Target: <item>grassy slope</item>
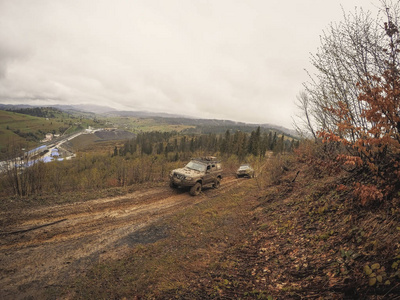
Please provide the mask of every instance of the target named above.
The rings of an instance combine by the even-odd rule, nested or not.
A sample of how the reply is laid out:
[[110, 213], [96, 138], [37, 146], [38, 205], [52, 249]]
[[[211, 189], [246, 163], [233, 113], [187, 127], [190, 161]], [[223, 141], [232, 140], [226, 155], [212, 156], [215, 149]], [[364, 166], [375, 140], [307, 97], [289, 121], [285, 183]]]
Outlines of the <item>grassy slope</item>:
[[8, 144], [12, 143], [17, 144], [22, 144], [31, 146], [36, 144], [33, 142], [27, 143], [25, 139], [13, 132], [13, 130], [19, 130], [24, 133], [31, 132], [36, 132], [40, 130], [47, 132], [51, 132], [52, 129], [58, 129], [61, 125], [56, 122], [50, 123], [52, 122], [41, 118], [0, 110], [0, 148], [4, 148]]
[[[370, 209], [356, 207], [335, 190], [341, 176], [316, 175], [306, 165], [292, 164], [287, 172], [281, 177], [279, 185], [267, 185], [266, 177], [244, 181], [241, 186], [206, 201], [182, 213], [154, 225], [138, 235], [155, 237], [141, 243], [131, 245], [132, 249], [129, 254], [114, 261], [107, 261], [96, 265], [83, 277], [78, 278], [64, 292], [75, 298], [132, 298], [136, 296], [153, 299], [239, 299], [298, 299], [302, 298], [327, 299], [359, 298], [364, 299], [395, 299], [400, 293], [400, 244], [400, 218], [399, 199], [390, 207]], [[295, 176], [297, 170], [302, 170], [295, 183], [289, 183]], [[369, 276], [365, 270], [367, 264], [372, 271]]]
[[171, 124], [158, 119], [148, 118], [124, 117], [110, 117], [106, 120], [115, 126], [116, 126], [122, 129], [125, 129], [136, 133], [141, 132], [148, 132], [155, 131], [166, 132], [175, 131], [179, 132], [186, 129], [195, 127], [191, 125], [175, 124]]

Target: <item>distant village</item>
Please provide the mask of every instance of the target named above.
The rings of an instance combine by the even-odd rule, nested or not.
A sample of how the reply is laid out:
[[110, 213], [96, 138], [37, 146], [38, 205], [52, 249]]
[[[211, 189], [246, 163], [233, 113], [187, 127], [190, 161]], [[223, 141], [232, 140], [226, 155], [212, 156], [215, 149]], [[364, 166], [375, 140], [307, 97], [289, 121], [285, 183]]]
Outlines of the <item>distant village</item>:
[[55, 138], [61, 137], [60, 136], [60, 134], [57, 134], [47, 133], [44, 139], [40, 141], [44, 143], [47, 142], [52, 141], [54, 137]]
[[41, 142], [46, 144], [37, 147], [28, 151], [22, 150], [25, 151], [21, 157], [17, 157], [11, 160], [5, 161], [0, 161], [0, 173], [14, 166], [19, 167], [29, 167], [33, 165], [38, 162], [42, 162], [46, 163], [54, 161], [58, 161], [69, 160], [75, 157], [76, 155], [70, 151], [62, 147], [62, 144], [68, 141], [73, 139], [82, 134], [92, 134], [99, 131], [106, 132], [117, 132], [117, 128], [99, 128], [95, 129], [90, 126], [88, 128], [80, 132], [62, 138], [60, 134], [47, 133], [45, 137]]
[[[65, 159], [69, 160], [75, 156], [75, 155], [69, 152], [64, 150], [60, 147], [63, 143], [76, 137], [81, 134], [90, 134], [102, 129], [94, 129], [90, 126], [82, 132], [70, 136], [64, 140], [58, 141], [56, 145], [42, 145], [24, 153], [24, 158], [29, 159], [33, 158], [36, 156], [41, 157], [37, 159], [44, 162], [50, 162], [56, 160], [61, 161]], [[60, 138], [60, 134], [47, 133], [45, 137], [41, 142], [45, 143], [49, 143], [55, 139]], [[35, 163], [38, 160], [34, 160]]]

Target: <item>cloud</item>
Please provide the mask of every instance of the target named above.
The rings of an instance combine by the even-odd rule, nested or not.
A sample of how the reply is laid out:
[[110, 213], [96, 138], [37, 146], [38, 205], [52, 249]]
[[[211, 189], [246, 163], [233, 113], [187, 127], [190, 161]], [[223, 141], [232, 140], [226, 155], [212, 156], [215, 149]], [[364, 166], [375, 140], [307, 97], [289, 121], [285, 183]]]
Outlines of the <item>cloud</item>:
[[[7, 68], [9, 64], [15, 61], [20, 60], [26, 60], [29, 55], [29, 47], [23, 43], [18, 40], [16, 40], [12, 33], [14, 31], [5, 24], [1, 24], [2, 23], [0, 20], [0, 24], [4, 26], [0, 32], [0, 41], [1, 39], [0, 48], [0, 79], [5, 78], [7, 72]], [[3, 33], [8, 32], [8, 35]]]
[[[341, 9], [339, 0], [326, 2], [311, 0], [264, 1], [260, 0], [218, 0], [214, 1], [142, 0], [131, 1], [119, 0], [37, 0], [0, 1], [0, 103], [89, 103], [112, 106], [118, 109], [143, 110], [174, 113], [211, 118], [221, 118], [254, 123], [273, 123], [290, 127], [296, 96], [307, 76], [303, 69], [308, 67], [309, 52], [316, 51], [319, 41], [319, 35], [330, 22], [341, 20]], [[349, 9], [362, 0], [350, 0], [345, 3]]]

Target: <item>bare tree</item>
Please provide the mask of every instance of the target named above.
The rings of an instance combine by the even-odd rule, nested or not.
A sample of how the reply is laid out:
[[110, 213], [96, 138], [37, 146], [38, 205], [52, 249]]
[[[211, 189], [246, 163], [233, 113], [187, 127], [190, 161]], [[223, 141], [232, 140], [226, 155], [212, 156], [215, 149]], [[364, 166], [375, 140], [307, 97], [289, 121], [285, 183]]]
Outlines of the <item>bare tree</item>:
[[[315, 69], [314, 73], [308, 73], [310, 80], [304, 84], [304, 89], [297, 98], [297, 104], [301, 112], [295, 126], [305, 128], [315, 137], [318, 130], [337, 132], [337, 124], [342, 121], [336, 112], [344, 107], [346, 108], [346, 118], [350, 119], [351, 125], [367, 130], [370, 126], [363, 113], [366, 104], [358, 99], [360, 91], [359, 86], [360, 82], [368, 82], [372, 80], [373, 74], [382, 74], [387, 66], [387, 59], [385, 43], [387, 36], [384, 24], [397, 24], [399, 13], [399, 2], [381, 1], [382, 8], [376, 17], [372, 17], [370, 12], [366, 12], [361, 9], [356, 9], [354, 13], [344, 13], [344, 20], [337, 24], [331, 24], [321, 37], [321, 45], [316, 54], [311, 55], [311, 62]], [[360, 138], [356, 132], [350, 132], [346, 138], [354, 141]], [[389, 18], [390, 22], [384, 21]], [[397, 63], [395, 59], [392, 63]]]
[[297, 115], [297, 123], [295, 119], [294, 121], [294, 125], [296, 129], [296, 130], [300, 136], [304, 137], [308, 136], [310, 132], [316, 141], [317, 139], [313, 125], [312, 116], [312, 112], [310, 112], [310, 99], [306, 91], [301, 91], [297, 97], [297, 106], [301, 113]]

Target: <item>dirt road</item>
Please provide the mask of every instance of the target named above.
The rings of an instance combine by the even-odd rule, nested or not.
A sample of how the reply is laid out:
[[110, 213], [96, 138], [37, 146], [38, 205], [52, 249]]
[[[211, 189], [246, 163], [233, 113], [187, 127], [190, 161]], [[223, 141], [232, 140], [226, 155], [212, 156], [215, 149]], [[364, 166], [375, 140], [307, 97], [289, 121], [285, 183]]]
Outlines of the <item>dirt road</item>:
[[202, 194], [196, 197], [192, 197], [186, 192], [179, 190], [173, 190], [166, 186], [136, 192], [123, 196], [34, 209], [0, 213], [0, 224], [5, 224], [0, 230], [0, 299], [10, 299], [39, 298], [46, 289], [62, 285], [69, 277], [82, 273], [92, 264], [108, 258], [116, 258], [124, 253], [137, 244], [153, 242], [166, 236], [167, 231], [152, 225], [161, 218], [180, 211], [188, 207], [207, 200], [236, 186], [242, 181], [232, 177], [223, 179], [220, 189], [204, 189]]

